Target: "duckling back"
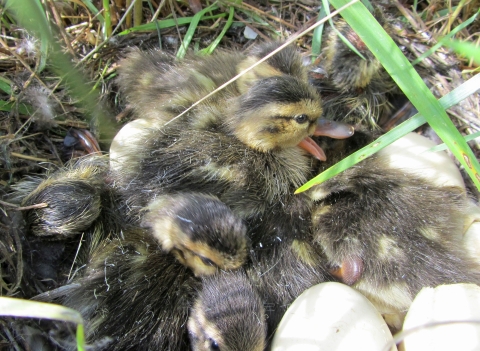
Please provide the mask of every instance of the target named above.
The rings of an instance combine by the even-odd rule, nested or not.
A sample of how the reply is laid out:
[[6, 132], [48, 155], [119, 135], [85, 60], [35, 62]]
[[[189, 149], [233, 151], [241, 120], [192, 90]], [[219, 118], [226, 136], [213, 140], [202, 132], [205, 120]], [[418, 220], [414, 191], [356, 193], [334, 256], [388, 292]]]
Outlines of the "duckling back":
[[378, 155], [366, 160], [319, 186], [313, 193], [317, 203], [312, 214], [314, 239], [323, 249], [330, 265], [332, 273], [342, 281], [356, 288], [368, 297], [382, 313], [397, 315], [408, 309], [414, 297], [422, 287], [464, 282], [480, 284], [480, 272], [478, 264], [465, 253], [461, 239], [470, 203], [462, 187], [450, 186], [440, 186], [403, 171], [392, 168]]
[[263, 351], [265, 347], [266, 332], [265, 315], [263, 302], [255, 289], [250, 283], [243, 271], [239, 270], [230, 272], [221, 272], [217, 275], [203, 278], [202, 285], [191, 311], [188, 326], [192, 350], [197, 351], [221, 350], [232, 351]]

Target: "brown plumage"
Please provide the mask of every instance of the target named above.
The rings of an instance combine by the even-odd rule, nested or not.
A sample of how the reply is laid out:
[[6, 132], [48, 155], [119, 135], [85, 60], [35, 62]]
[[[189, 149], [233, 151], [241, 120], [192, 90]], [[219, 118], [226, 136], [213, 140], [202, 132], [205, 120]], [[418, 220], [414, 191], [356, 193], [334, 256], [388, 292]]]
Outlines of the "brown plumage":
[[226, 351], [263, 351], [265, 347], [266, 332], [265, 315], [263, 302], [243, 271], [220, 272], [216, 275], [202, 278], [202, 286], [191, 309], [188, 323], [188, 327], [191, 343], [191, 350], [198, 351], [221, 350]]
[[[46, 294], [47, 299], [78, 310], [86, 321], [86, 341], [96, 350], [184, 350], [188, 348], [187, 322], [189, 311], [201, 283], [194, 275], [211, 274], [218, 270], [214, 267], [237, 268], [245, 262], [248, 245], [245, 225], [226, 206], [213, 197], [196, 194], [177, 194], [160, 200], [165, 206], [158, 204], [149, 209], [144, 221], [153, 231], [125, 225], [115, 238], [104, 240], [93, 252], [82, 276], [78, 277], [64, 294]], [[191, 248], [204, 244], [200, 253]], [[63, 347], [70, 349], [68, 341], [63, 341]], [[172, 245], [165, 245], [168, 237]]]
[[[465, 223], [471, 204], [463, 188], [455, 186], [440, 186], [411, 173], [389, 166], [382, 154], [365, 160], [313, 189], [311, 195], [316, 201], [312, 215], [314, 241], [321, 246], [326, 256], [332, 274], [345, 283], [359, 290], [372, 301], [381, 313], [394, 316], [388, 321], [396, 327], [402, 314], [407, 311], [413, 299], [422, 287], [454, 283], [480, 283], [480, 267], [465, 251], [461, 242]], [[352, 140], [362, 136], [358, 132]]]

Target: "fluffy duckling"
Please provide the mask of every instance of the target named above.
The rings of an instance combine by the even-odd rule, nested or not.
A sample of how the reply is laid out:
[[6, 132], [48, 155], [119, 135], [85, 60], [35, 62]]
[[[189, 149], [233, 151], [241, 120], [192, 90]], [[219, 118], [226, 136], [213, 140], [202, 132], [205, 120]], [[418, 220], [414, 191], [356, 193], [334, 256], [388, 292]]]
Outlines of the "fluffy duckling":
[[245, 225], [238, 217], [234, 215], [228, 207], [213, 196], [195, 193], [185, 193], [187, 194], [166, 195], [158, 197], [147, 209], [147, 213], [144, 217], [143, 224], [151, 229], [152, 235], [160, 244], [164, 251], [172, 253], [180, 263], [190, 268], [196, 276], [209, 275], [213, 274], [219, 269], [225, 270], [238, 268], [246, 262], [249, 242]]
[[52, 289], [64, 283], [71, 271], [85, 263], [91, 249], [112, 229], [116, 227], [116, 213], [112, 211], [114, 197], [106, 183], [106, 176], [108, 168], [108, 158], [100, 156], [90, 156], [72, 162], [53, 173], [47, 174], [47, 178], [32, 178], [24, 180], [15, 185], [14, 193], [10, 194], [9, 201], [17, 203], [24, 209], [20, 212], [25, 222], [21, 224], [22, 244], [23, 248], [24, 274], [22, 285], [26, 297]]
[[202, 278], [202, 285], [191, 310], [188, 322], [188, 329], [191, 342], [191, 350], [196, 351], [224, 350], [229, 351], [263, 351], [265, 347], [266, 334], [265, 313], [262, 300], [250, 283], [245, 273], [240, 271], [220, 272], [219, 274]]
[[[320, 148], [309, 137], [324, 132], [323, 125], [316, 126], [322, 110], [318, 93], [308, 84], [306, 71], [302, 64], [301, 57], [293, 47], [288, 47], [243, 76], [236, 82], [212, 97], [169, 125], [155, 124], [138, 125], [141, 133], [123, 148], [121, 162], [115, 166], [114, 178], [120, 192], [125, 195], [130, 210], [143, 208], [156, 194], [177, 191], [192, 190], [218, 194], [223, 202], [232, 197], [245, 203], [252, 199], [252, 205], [248, 205], [245, 211], [252, 212], [249, 207], [258, 207], [258, 199], [272, 203], [286, 194], [290, 194], [310, 176], [311, 159], [297, 145], [303, 147], [320, 159], [326, 158]], [[157, 52], [144, 53], [136, 52], [122, 64], [119, 81], [124, 91], [132, 92], [128, 99], [136, 107], [137, 115], [145, 120], [167, 121], [197, 101], [197, 91], [203, 96], [277, 47], [277, 42], [259, 46], [248, 55], [223, 52], [215, 55], [177, 62], [161, 58], [165, 55]], [[132, 67], [149, 67], [143, 78]], [[148, 97], [149, 103], [142, 101], [142, 92]], [[347, 127], [347, 137], [354, 132]]]
[[[322, 50], [322, 54], [312, 67], [309, 74], [311, 83], [316, 86], [322, 97], [325, 118], [355, 124], [363, 124], [373, 129], [379, 128], [377, 124], [380, 119], [390, 114], [392, 107], [389, 101], [393, 94], [397, 93], [396, 85], [364, 43], [345, 21], [338, 18], [335, 22], [335, 30], [330, 28], [326, 31], [324, 40], [325, 46]], [[350, 49], [340, 38], [337, 31], [343, 35], [366, 59], [363, 59]]]
[[[214, 87], [229, 78], [276, 48], [278, 44], [263, 44], [247, 55], [222, 53], [210, 58], [199, 58], [195, 62], [186, 61], [173, 64], [160, 60], [162, 68], [154, 72], [158, 77], [151, 77], [148, 86], [142, 86], [137, 74], [120, 78], [120, 82], [136, 81], [137, 94], [144, 89], [158, 90], [156, 95], [148, 95], [151, 102], [150, 112], [144, 111], [141, 103], [135, 103], [135, 97], [129, 98], [139, 112], [148, 117], [133, 122], [137, 135], [131, 142], [122, 140], [121, 161], [114, 168], [113, 175], [131, 215], [142, 217], [140, 210], [161, 194], [195, 191], [214, 194], [247, 223], [249, 236], [252, 240], [253, 256], [248, 275], [267, 306], [269, 333], [271, 337], [287, 306], [305, 289], [326, 279], [328, 273], [322, 264], [320, 252], [311, 245], [310, 228], [310, 202], [305, 195], [293, 195], [295, 189], [312, 176], [312, 166], [316, 161], [297, 146], [304, 141], [314, 147], [308, 137], [325, 131], [329, 123], [317, 126], [321, 106], [318, 94], [308, 83], [301, 57], [295, 49], [288, 47], [237, 81], [219, 95], [196, 107], [185, 116], [165, 126], [153, 126], [145, 121], [155, 119], [164, 121], [194, 103], [195, 98], [187, 102], [190, 86], [197, 88], [207, 81]], [[171, 114], [163, 112], [178, 99], [183, 99]], [[191, 82], [186, 85], [170, 84], [178, 74], [181, 82]], [[351, 136], [352, 130], [342, 125], [342, 133]], [[228, 65], [230, 74], [226, 75], [220, 68]], [[338, 125], [333, 124], [333, 131], [338, 131]], [[135, 53], [134, 58], [144, 54]], [[130, 67], [125, 62], [123, 69]]]
[[64, 305], [79, 310], [86, 322], [86, 340], [97, 350], [183, 350], [188, 348], [188, 336], [186, 327], [189, 311], [201, 283], [194, 275], [213, 274], [218, 266], [224, 269], [234, 269], [244, 264], [248, 247], [245, 226], [226, 206], [211, 196], [178, 194], [158, 201], [163, 204], [152, 205], [144, 219], [144, 224], [150, 227], [151, 231], [136, 227], [124, 227], [119, 238], [106, 240], [94, 250], [83, 276], [77, 279], [64, 296], [53, 296]]
[[418, 172], [423, 175], [416, 175], [410, 171], [392, 166], [386, 152], [365, 160], [312, 190], [312, 196], [316, 201], [312, 214], [314, 241], [322, 247], [327, 258], [331, 273], [341, 281], [357, 289], [370, 299], [393, 327], [400, 328], [402, 315], [407, 311], [415, 295], [424, 287], [463, 282], [480, 284], [480, 267], [465, 251], [461, 240], [471, 204], [463, 188], [456, 179], [447, 182], [442, 173], [448, 164], [442, 165], [442, 172], [437, 171], [426, 180], [425, 175], [431, 165], [421, 164]]

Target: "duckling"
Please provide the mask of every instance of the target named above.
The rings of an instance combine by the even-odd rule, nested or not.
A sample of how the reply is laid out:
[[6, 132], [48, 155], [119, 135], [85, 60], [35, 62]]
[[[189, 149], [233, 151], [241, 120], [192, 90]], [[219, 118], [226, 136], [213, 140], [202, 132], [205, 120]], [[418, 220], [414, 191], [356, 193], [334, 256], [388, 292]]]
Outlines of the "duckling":
[[266, 334], [265, 313], [262, 300], [257, 292], [253, 287], [243, 271], [218, 272], [219, 274], [202, 278], [202, 286], [191, 309], [188, 324], [188, 328], [192, 351], [213, 350], [240, 351], [263, 351], [265, 347]]
[[[326, 31], [324, 41], [326, 43], [319, 58], [311, 68], [309, 74], [311, 83], [316, 86], [322, 98], [325, 118], [340, 121], [367, 126], [371, 129], [378, 129], [379, 120], [389, 115], [392, 110], [391, 100], [394, 94], [400, 94], [393, 81], [356, 33], [348, 25], [343, 19], [336, 19], [335, 24], [336, 31], [330, 28]], [[337, 31], [343, 35], [365, 58], [363, 59], [351, 50], [339, 37]], [[383, 24], [388, 28], [387, 24]]]
[[[272, 335], [285, 309], [303, 290], [326, 279], [328, 273], [320, 258], [321, 253], [312, 246], [310, 228], [310, 201], [306, 195], [293, 195], [295, 189], [312, 176], [315, 159], [296, 146], [310, 136], [325, 131], [316, 125], [321, 112], [321, 105], [318, 94], [308, 83], [305, 68], [297, 51], [289, 47], [241, 78], [220, 95], [214, 96], [188, 113], [185, 120], [178, 119], [164, 126], [145, 123], [150, 120], [168, 120], [173, 114], [163, 112], [171, 106], [189, 106], [193, 101], [186, 103], [190, 86], [198, 87], [203, 82], [221, 78], [218, 67], [228, 66], [240, 70], [257, 61], [279, 44], [265, 44], [254, 49], [249, 55], [237, 54], [233, 55], [221, 54], [214, 57], [176, 63], [156, 80], [150, 79], [150, 85], [158, 88], [155, 108], [132, 128], [139, 134], [131, 142], [123, 140], [122, 159], [113, 169], [112, 174], [119, 192], [123, 197], [131, 217], [142, 218], [141, 210], [158, 196], [178, 192], [198, 192], [214, 194], [238, 216], [245, 220], [252, 243], [252, 262], [247, 274], [268, 306], [268, 334]], [[169, 75], [191, 83], [186, 86], [175, 84], [176, 95], [170, 94], [169, 81], [161, 83]], [[351, 127], [342, 130], [351, 136]], [[173, 108], [174, 113], [182, 112], [180, 108]], [[137, 114], [143, 107], [137, 103]], [[162, 64], [162, 71], [167, 68], [164, 60]], [[177, 104], [175, 99], [185, 99]], [[130, 81], [125, 77], [119, 81]], [[139, 85], [137, 89], [147, 89]]]
[[[288, 47], [243, 75], [237, 80], [192, 109], [175, 122], [180, 130], [190, 129], [212, 131], [233, 136], [249, 147], [261, 152], [287, 148], [299, 145], [320, 159], [324, 159], [325, 155], [308, 137], [315, 133], [331, 133], [315, 125], [322, 111], [318, 93], [307, 83], [307, 74], [299, 54], [293, 47]], [[154, 134], [168, 133], [169, 129], [162, 130], [161, 126], [213, 91], [278, 47], [279, 43], [267, 43], [258, 46], [248, 53], [229, 52], [223, 51], [210, 56], [190, 57], [178, 62], [161, 51], [133, 51], [120, 65], [118, 83], [128, 102], [134, 110], [136, 117], [150, 122], [137, 127], [141, 129], [155, 129]], [[152, 137], [146, 132], [139, 134], [140, 138], [128, 144], [132, 157], [123, 161], [129, 165], [136, 164], [135, 154], [145, 152], [145, 140]], [[352, 130], [348, 130], [346, 137], [352, 135]], [[118, 138], [112, 145], [118, 144]]]
[[18, 224], [20, 231], [23, 257], [24, 266], [22, 284], [23, 297], [28, 297], [54, 288], [64, 283], [70, 273], [78, 266], [84, 264], [89, 251], [102, 239], [103, 234], [108, 234], [110, 229], [115, 228], [117, 215], [113, 209], [114, 197], [106, 183], [106, 178], [108, 167], [108, 158], [100, 156], [90, 156], [69, 163], [64, 167], [54, 172], [48, 172], [45, 178], [28, 178], [16, 184], [12, 193], [8, 195], [8, 200], [18, 204], [24, 209], [20, 212], [23, 218]]
[[[86, 339], [95, 349], [122, 350], [138, 349], [147, 350], [185, 350], [188, 346], [188, 335], [186, 327], [189, 311], [201, 283], [195, 275], [212, 274], [212, 266], [234, 269], [244, 264], [248, 247], [245, 224], [214, 197], [197, 194], [177, 194], [165, 199], [159, 199], [159, 204], [152, 205], [144, 219], [145, 228], [124, 226], [116, 238], [104, 240], [93, 252], [83, 276], [76, 279], [64, 296], [52, 296], [64, 305], [79, 310], [86, 322]], [[213, 239], [218, 234], [217, 242]]]
[[[119, 190], [126, 198], [130, 210], [143, 208], [156, 194], [191, 189], [219, 195], [222, 201], [231, 196], [238, 198], [237, 192], [249, 188], [242, 202], [259, 197], [264, 198], [270, 203], [283, 194], [289, 194], [309, 177], [311, 160], [297, 145], [303, 147], [320, 159], [325, 159], [325, 155], [311, 139], [311, 135], [324, 132], [323, 126], [316, 126], [322, 110], [318, 93], [308, 84], [306, 71], [302, 64], [301, 57], [293, 47], [288, 47], [243, 76], [236, 82], [193, 109], [184, 116], [165, 126], [160, 123], [135, 126], [142, 132], [122, 149], [122, 162], [114, 167], [113, 175]], [[142, 53], [135, 52], [121, 64], [119, 83], [124, 91], [136, 91], [128, 96], [132, 105], [136, 106], [137, 116], [145, 120], [167, 121], [190, 106], [199, 98], [198, 93], [203, 96], [277, 47], [278, 43], [262, 44], [248, 55], [224, 52], [215, 55], [172, 63], [157, 52]], [[133, 74], [133, 68], [143, 63], [142, 67], [150, 67], [144, 78], [140, 79], [137, 73]], [[145, 93], [149, 102], [142, 103], [141, 92]], [[353, 131], [347, 128], [348, 137]], [[152, 65], [159, 65], [154, 71]]]
[[46, 207], [33, 208], [24, 212], [27, 225], [32, 234], [41, 237], [47, 236], [52, 238], [73, 236], [79, 234], [89, 228], [101, 213], [102, 197], [107, 188], [105, 179], [108, 168], [108, 159], [100, 156], [92, 156], [79, 159], [68, 164], [63, 168], [51, 174], [47, 174], [45, 179], [37, 178], [24, 181], [17, 185], [15, 198], [24, 198], [20, 201], [22, 206], [28, 206], [45, 203]]
[[209, 275], [213, 274], [219, 269], [225, 270], [238, 268], [246, 262], [249, 242], [245, 225], [238, 217], [234, 215], [229, 208], [215, 197], [210, 195], [191, 193], [160, 196], [145, 209], [149, 212], [144, 216], [143, 225], [151, 228], [153, 237], [158, 241], [165, 252], [170, 252], [184, 265], [190, 268], [196, 276]]
[[[339, 280], [359, 290], [387, 317], [387, 322], [395, 328], [400, 328], [403, 314], [407, 311], [414, 297], [423, 287], [462, 282], [480, 284], [480, 271], [478, 263], [466, 254], [461, 240], [471, 204], [462, 186], [458, 183], [457, 178], [449, 181], [438, 171], [429, 175], [428, 169], [431, 165], [422, 164], [418, 171], [423, 175], [418, 175], [407, 169], [397, 168], [390, 163], [388, 153], [382, 153], [365, 160], [313, 189], [311, 195], [316, 201], [312, 214], [314, 242], [319, 244], [324, 252], [332, 274]], [[447, 163], [442, 169], [449, 168]]]

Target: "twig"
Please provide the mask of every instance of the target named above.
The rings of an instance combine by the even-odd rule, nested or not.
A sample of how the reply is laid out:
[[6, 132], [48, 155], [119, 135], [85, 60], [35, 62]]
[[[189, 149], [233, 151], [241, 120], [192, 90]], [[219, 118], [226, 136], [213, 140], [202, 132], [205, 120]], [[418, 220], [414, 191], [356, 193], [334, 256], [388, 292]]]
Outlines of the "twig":
[[19, 154], [21, 153], [11, 152], [10, 155], [14, 157], [21, 158], [34, 161], [43, 162], [49, 162], [49, 160], [47, 159], [39, 158], [27, 155]]
[[28, 210], [32, 209], [49, 207], [47, 203], [41, 203], [22, 207], [15, 204], [14, 204], [0, 200], [0, 204], [7, 207], [10, 207], [18, 211]]

